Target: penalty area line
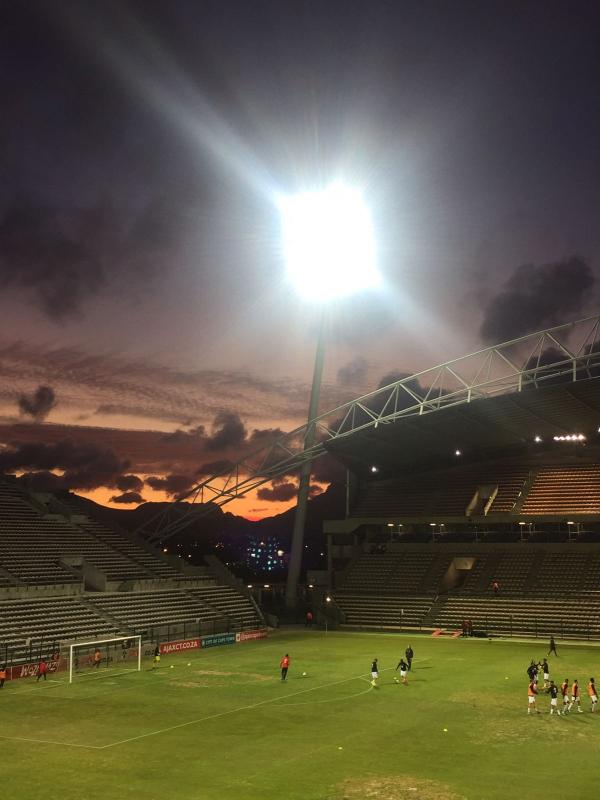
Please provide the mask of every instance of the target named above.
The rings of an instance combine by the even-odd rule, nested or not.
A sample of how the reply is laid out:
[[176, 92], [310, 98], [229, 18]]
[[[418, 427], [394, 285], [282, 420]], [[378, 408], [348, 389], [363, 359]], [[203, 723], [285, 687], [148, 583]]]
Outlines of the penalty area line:
[[[254, 709], [266, 705], [275, 703], [285, 698], [279, 696], [268, 698], [259, 702], [219, 712], [196, 719], [132, 737], [101, 746], [97, 749], [106, 749], [177, 730], [194, 725], [240, 712]], [[288, 698], [325, 688], [327, 688], [356, 680], [364, 680], [364, 674], [316, 686], [294, 692], [285, 696]]]
[[88, 745], [76, 743], [63, 742], [54, 740], [49, 740], [33, 738], [7, 736], [0, 734], [0, 739], [6, 740], [42, 744], [47, 744], [64, 747], [72, 747], [95, 750], [102, 749], [102, 746], [96, 745]]

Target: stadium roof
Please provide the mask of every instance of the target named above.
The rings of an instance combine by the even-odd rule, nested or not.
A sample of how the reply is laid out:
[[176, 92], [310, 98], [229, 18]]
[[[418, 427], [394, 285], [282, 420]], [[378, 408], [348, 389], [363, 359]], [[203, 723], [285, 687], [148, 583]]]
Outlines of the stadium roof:
[[[485, 349], [400, 380], [325, 413], [297, 429], [251, 453], [226, 470], [196, 485], [181, 499], [223, 505], [280, 476], [297, 474], [302, 465], [330, 452], [354, 466], [379, 465], [399, 470], [451, 461], [457, 449], [471, 458], [504, 454], [512, 448], [521, 448], [537, 436], [543, 439], [557, 435], [585, 434], [591, 443], [600, 426], [600, 314], [575, 322], [561, 325]], [[164, 539], [178, 531], [195, 512], [191, 510], [169, 519], [169, 512], [148, 537], [152, 540]], [[305, 445], [310, 428], [315, 432], [314, 445]]]
[[399, 471], [431, 465], [455, 463], [457, 458], [478, 459], [522, 450], [523, 446], [544, 447], [553, 443], [570, 449], [583, 443], [565, 440], [554, 443], [554, 437], [578, 434], [586, 435], [585, 444], [600, 444], [600, 379], [593, 378], [582, 381], [541, 387], [491, 398], [479, 398], [470, 402], [445, 408], [442, 413], [400, 416], [391, 423], [363, 430], [349, 437], [331, 439], [326, 448], [349, 465], [362, 471], [373, 465], [385, 471]]

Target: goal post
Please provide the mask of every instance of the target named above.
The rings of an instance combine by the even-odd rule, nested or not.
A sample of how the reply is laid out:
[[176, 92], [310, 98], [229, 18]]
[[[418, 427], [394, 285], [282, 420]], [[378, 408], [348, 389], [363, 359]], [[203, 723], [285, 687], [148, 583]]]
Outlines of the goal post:
[[101, 674], [118, 674], [124, 672], [141, 670], [142, 647], [142, 635], [131, 635], [80, 642], [75, 642], [69, 645], [69, 681], [70, 685], [78, 676], [89, 676]]

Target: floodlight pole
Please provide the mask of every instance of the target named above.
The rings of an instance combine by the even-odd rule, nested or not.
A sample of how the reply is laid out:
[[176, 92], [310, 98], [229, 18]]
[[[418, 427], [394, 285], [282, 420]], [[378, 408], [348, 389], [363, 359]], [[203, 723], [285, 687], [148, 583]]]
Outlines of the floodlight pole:
[[[298, 582], [301, 570], [304, 545], [304, 536], [312, 461], [305, 461], [301, 468], [290, 556], [286, 586], [286, 607], [292, 609], [297, 605], [297, 592]], [[314, 421], [318, 413], [318, 407], [325, 352], [325, 315], [323, 311], [320, 321], [310, 398], [308, 414], [308, 421], [304, 443], [304, 450], [310, 449], [314, 444], [316, 436], [316, 427]]]

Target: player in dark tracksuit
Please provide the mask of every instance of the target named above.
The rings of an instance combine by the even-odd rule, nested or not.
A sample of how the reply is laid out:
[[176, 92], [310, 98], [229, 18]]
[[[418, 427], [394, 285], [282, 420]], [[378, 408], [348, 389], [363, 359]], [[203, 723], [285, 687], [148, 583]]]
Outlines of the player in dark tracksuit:
[[548, 689], [548, 693], [550, 694], [550, 714], [553, 715], [556, 711], [558, 715], [561, 715], [561, 711], [558, 708], [558, 699], [557, 701], [558, 693], [558, 688], [551, 679]]
[[414, 658], [414, 653], [412, 647], [409, 645], [406, 650], [405, 653], [408, 667], [408, 671], [411, 671], [413, 656]]

